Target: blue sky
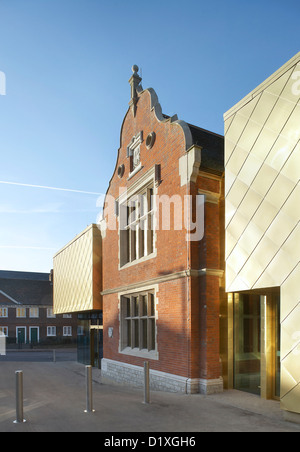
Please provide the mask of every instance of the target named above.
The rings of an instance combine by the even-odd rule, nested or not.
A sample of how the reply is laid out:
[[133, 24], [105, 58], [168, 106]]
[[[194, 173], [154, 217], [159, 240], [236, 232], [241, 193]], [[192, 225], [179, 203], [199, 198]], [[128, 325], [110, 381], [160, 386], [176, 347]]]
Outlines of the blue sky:
[[98, 194], [105, 193], [115, 165], [119, 144], [121, 124], [130, 100], [130, 88], [128, 83], [133, 63], [141, 68], [143, 88], [153, 87], [157, 93], [164, 113], [171, 115], [177, 113], [179, 118], [217, 133], [223, 134], [223, 114], [300, 50], [299, 27], [300, 4], [298, 0], [209, 0], [161, 1], [87, 0], [0, 0], [0, 71], [6, 76], [6, 95], [0, 95], [0, 269], [47, 272], [51, 269], [53, 254], [91, 223], [96, 222], [100, 209], [97, 205]]

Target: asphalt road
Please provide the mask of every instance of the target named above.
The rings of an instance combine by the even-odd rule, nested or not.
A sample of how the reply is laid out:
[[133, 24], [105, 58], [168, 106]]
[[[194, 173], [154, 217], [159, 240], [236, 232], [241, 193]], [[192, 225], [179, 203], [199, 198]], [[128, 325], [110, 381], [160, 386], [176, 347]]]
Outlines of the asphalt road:
[[0, 363], [3, 362], [52, 362], [77, 361], [77, 354], [76, 350], [70, 349], [72, 350], [62, 349], [55, 349], [55, 354], [53, 350], [10, 350], [6, 352], [6, 355], [0, 355]]

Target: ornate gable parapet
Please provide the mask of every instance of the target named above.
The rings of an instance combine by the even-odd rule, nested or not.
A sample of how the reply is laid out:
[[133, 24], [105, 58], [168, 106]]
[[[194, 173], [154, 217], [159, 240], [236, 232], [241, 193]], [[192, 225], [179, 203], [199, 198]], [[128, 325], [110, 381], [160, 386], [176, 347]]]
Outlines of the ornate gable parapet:
[[185, 121], [181, 120], [179, 120], [177, 115], [175, 115], [169, 118], [167, 118], [163, 115], [161, 106], [159, 102], [158, 97], [154, 89], [153, 88], [149, 88], [146, 90], [150, 93], [151, 101], [151, 108], [155, 113], [157, 119], [161, 122], [165, 122], [167, 121], [171, 123], [171, 124], [178, 125], [182, 128], [185, 138], [185, 146], [187, 152], [193, 144], [193, 140], [192, 135], [190, 129], [188, 125]]

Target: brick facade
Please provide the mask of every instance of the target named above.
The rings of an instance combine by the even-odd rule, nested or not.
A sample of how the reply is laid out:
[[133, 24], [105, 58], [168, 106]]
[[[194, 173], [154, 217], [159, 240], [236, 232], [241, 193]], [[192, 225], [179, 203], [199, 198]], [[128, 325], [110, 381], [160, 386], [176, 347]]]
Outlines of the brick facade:
[[[135, 366], [142, 367], [145, 360], [149, 359], [151, 368], [158, 380], [171, 381], [177, 376], [188, 392], [213, 392], [222, 389], [222, 384], [219, 345], [219, 307], [220, 289], [223, 283], [222, 245], [223, 215], [222, 203], [223, 179], [222, 159], [223, 155], [223, 139], [219, 136], [163, 115], [156, 94], [152, 89], [143, 90], [135, 85], [130, 106], [122, 124], [120, 143], [115, 171], [110, 181], [104, 211], [104, 221], [106, 225], [103, 235], [103, 285], [104, 349], [103, 372], [112, 375], [120, 365], [120, 375], [126, 369], [136, 370]], [[122, 265], [120, 258], [122, 251], [120, 224], [120, 213], [116, 209], [123, 192], [133, 193], [148, 176], [153, 182], [153, 191], [156, 197], [154, 251], [149, 255]], [[155, 294], [155, 333], [156, 349], [150, 353], [143, 349], [136, 353], [134, 347], [122, 349], [122, 319], [121, 306], [123, 294], [135, 295], [151, 289]], [[185, 200], [192, 198], [194, 203], [198, 194], [205, 194], [204, 219], [204, 236], [195, 241], [187, 239]], [[133, 169], [128, 149], [136, 136], [140, 138], [139, 157], [140, 162], [136, 173]], [[179, 203], [175, 215], [172, 201], [170, 212], [170, 228], [166, 231], [162, 223], [167, 205], [157, 203], [163, 198]], [[151, 149], [147, 145], [154, 131], [155, 141]], [[116, 222], [116, 228], [110, 227], [113, 218]], [[195, 219], [196, 211], [195, 205], [192, 212]], [[194, 158], [201, 152], [201, 159]], [[117, 204], [111, 203], [110, 199], [115, 199]], [[181, 228], [178, 222], [182, 214]], [[159, 179], [156, 171], [159, 167]]]
[[[58, 315], [54, 318], [47, 316], [47, 307], [39, 307], [39, 318], [30, 318], [30, 307], [26, 307], [22, 306], [26, 309], [26, 317], [18, 318], [16, 312], [18, 308], [12, 307], [8, 307], [8, 317], [0, 318], [0, 328], [7, 327], [8, 329], [7, 340], [8, 338], [8, 344], [18, 343], [17, 334], [17, 328], [22, 327], [26, 328], [26, 336], [25, 343], [31, 343], [30, 330], [33, 326], [39, 329], [38, 343], [42, 344], [51, 343], [64, 343], [72, 342], [76, 343], [77, 333], [77, 316], [75, 315], [70, 318], [64, 318], [63, 315]], [[48, 327], [55, 327], [55, 336], [49, 336], [47, 330]], [[64, 331], [64, 327], [71, 327], [71, 337], [69, 331]], [[0, 308], [4, 305], [0, 304]]]

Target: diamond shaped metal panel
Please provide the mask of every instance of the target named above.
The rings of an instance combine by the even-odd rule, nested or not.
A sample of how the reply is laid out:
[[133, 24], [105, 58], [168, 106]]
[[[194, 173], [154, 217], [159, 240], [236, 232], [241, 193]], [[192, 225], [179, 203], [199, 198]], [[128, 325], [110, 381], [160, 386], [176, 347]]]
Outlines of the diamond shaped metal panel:
[[[227, 263], [236, 275], [235, 277], [247, 284], [247, 289], [257, 288], [257, 270], [253, 274], [253, 279], [247, 270], [252, 264], [247, 262], [253, 254], [270, 254], [270, 246], [266, 247], [267, 240], [262, 240], [265, 234], [276, 246], [272, 247], [273, 259], [291, 233], [300, 217], [291, 219], [284, 207], [299, 181], [300, 167], [299, 155], [300, 121], [300, 94], [295, 95], [292, 90], [294, 81], [293, 74], [300, 69], [297, 62], [268, 84], [264, 84], [262, 90], [253, 98], [235, 112], [233, 119], [227, 118], [229, 124], [226, 136], [230, 141], [229, 153], [225, 151], [226, 157], [225, 168], [225, 180], [228, 171], [231, 185], [227, 184], [226, 203], [226, 236], [230, 242], [226, 249], [227, 253], [226, 257]], [[227, 288], [231, 292], [235, 281], [226, 276]], [[264, 216], [262, 206], [267, 207], [266, 218]], [[236, 232], [240, 230], [240, 236], [236, 238]], [[243, 217], [242, 230], [240, 221]], [[254, 231], [261, 231], [260, 236]], [[263, 267], [262, 274], [267, 269]], [[233, 244], [232, 237], [236, 240]], [[244, 253], [248, 250], [247, 257]], [[250, 246], [244, 246], [248, 242]]]
[[63, 313], [78, 312], [102, 308], [102, 301], [100, 293], [101, 289], [101, 235], [97, 225], [91, 225], [66, 246], [58, 253], [54, 256], [54, 310], [57, 314]]

